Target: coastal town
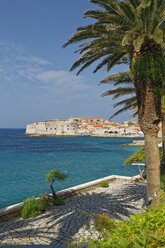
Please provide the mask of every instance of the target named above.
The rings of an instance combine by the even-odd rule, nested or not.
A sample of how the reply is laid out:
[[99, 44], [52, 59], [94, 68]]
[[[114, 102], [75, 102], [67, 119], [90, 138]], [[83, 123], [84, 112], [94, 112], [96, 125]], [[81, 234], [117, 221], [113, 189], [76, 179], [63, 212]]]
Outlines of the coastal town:
[[92, 117], [90, 118], [80, 118], [58, 119], [52, 119], [45, 121], [37, 122], [30, 124], [29, 123], [26, 127], [26, 134], [30, 135], [31, 136], [83, 136], [87, 135], [91, 136], [114, 137], [143, 137], [143, 133], [140, 128], [139, 123], [138, 125], [137, 119], [133, 119], [128, 121], [124, 121], [122, 124], [113, 122], [112, 120], [104, 120], [103, 118], [99, 117]]

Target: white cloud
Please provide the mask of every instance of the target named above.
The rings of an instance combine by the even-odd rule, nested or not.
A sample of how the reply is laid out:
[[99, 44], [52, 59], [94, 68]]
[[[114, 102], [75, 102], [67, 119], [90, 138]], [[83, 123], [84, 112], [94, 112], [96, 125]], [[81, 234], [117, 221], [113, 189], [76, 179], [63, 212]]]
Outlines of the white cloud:
[[31, 65], [33, 64], [35, 66], [46, 65], [50, 65], [51, 63], [44, 59], [39, 57], [29, 55], [26, 50], [21, 47], [16, 45], [13, 43], [6, 41], [4, 41], [0, 40], [0, 56], [2, 60], [3, 58], [3, 63], [14, 63], [12, 62], [19, 63], [25, 63]]
[[50, 65], [51, 63], [39, 57], [31, 56], [21, 56], [16, 58], [17, 61], [21, 61], [30, 65], [33, 64], [36, 66], [45, 65]]
[[57, 94], [63, 98], [68, 99], [81, 98], [84, 94], [92, 88], [85, 82], [85, 78], [81, 76], [77, 76], [73, 73], [68, 71], [60, 70], [55, 70], [50, 62], [42, 58], [30, 55], [22, 48], [6, 41], [0, 41], [0, 78], [7, 82], [12, 82], [18, 85], [20, 81], [22, 88], [24, 84], [27, 90], [27, 82], [29, 85], [29, 89], [32, 85], [37, 85], [40, 89], [44, 89], [49, 93]]
[[85, 90], [89, 89], [89, 86], [83, 82], [85, 81], [83, 77], [74, 75], [73, 73], [66, 71], [61, 71], [49, 70], [51, 71], [46, 71], [38, 73], [36, 76], [36, 78], [44, 83], [48, 83], [52, 88], [53, 86], [60, 87], [74, 91], [78, 91]]

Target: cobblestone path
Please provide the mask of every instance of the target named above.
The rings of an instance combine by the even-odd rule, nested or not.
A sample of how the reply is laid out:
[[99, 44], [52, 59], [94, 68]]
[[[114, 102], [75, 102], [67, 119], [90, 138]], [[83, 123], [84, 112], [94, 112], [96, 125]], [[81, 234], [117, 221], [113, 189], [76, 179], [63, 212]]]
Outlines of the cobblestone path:
[[15, 218], [6, 222], [0, 222], [0, 245], [19, 245], [42, 244], [42, 245], [55, 244], [63, 246], [66, 246], [67, 242], [76, 243], [87, 237], [97, 238], [99, 234], [94, 228], [94, 217], [88, 213], [108, 213], [111, 218], [118, 219], [125, 219], [130, 215], [141, 211], [145, 205], [146, 191], [146, 187], [145, 183], [135, 183], [113, 182], [115, 183], [110, 183], [108, 188], [99, 188], [90, 191], [79, 196], [73, 197], [65, 200], [65, 205], [61, 206], [52, 207], [43, 214], [35, 218], [24, 220], [21, 218]]

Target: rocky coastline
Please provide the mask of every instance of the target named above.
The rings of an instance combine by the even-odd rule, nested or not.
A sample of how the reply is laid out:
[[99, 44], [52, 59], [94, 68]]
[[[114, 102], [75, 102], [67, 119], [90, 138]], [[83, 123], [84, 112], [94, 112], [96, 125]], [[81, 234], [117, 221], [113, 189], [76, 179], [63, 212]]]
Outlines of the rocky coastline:
[[132, 143], [127, 143], [120, 145], [123, 146], [131, 146], [140, 147], [144, 147], [145, 143], [145, 141], [143, 140], [133, 140]]

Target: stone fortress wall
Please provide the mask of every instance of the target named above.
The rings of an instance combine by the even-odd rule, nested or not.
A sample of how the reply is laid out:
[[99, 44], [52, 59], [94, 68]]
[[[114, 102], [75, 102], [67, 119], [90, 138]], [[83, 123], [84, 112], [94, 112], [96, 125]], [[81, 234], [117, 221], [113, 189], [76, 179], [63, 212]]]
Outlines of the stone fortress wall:
[[71, 120], [48, 120], [50, 121], [37, 122], [32, 124], [28, 124], [26, 127], [26, 134], [35, 135], [47, 135], [45, 136], [54, 135], [77, 135], [78, 124], [77, 121]]
[[101, 136], [127, 136], [142, 137], [143, 135], [138, 124], [132, 122], [130, 126], [127, 120], [124, 124], [115, 123], [111, 120], [103, 120], [103, 118], [99, 117], [93, 117], [91, 118], [73, 118], [61, 120], [62, 119], [52, 119], [47, 121], [37, 122], [36, 122], [32, 124], [28, 124], [26, 127], [26, 134], [33, 136], [75, 136], [80, 135]]

